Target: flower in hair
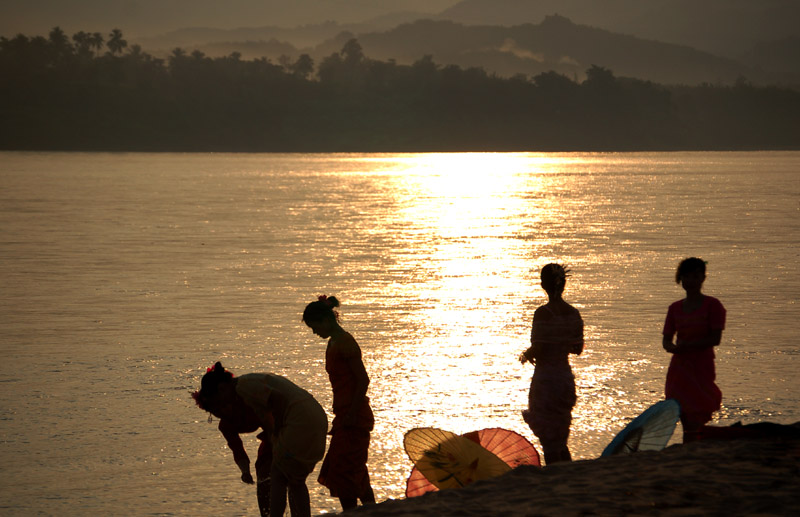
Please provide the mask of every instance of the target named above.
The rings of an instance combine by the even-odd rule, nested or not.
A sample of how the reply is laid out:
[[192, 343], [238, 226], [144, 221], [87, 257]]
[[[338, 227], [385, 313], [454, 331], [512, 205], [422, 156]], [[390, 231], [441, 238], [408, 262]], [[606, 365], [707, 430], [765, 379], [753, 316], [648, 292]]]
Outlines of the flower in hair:
[[[206, 368], [206, 373], [209, 373], [218, 371], [216, 367], [217, 365], [216, 363], [210, 367]], [[231, 373], [223, 367], [221, 367], [219, 371], [223, 372], [224, 373]], [[230, 375], [233, 376], [233, 374]]]
[[[332, 309], [335, 305], [332, 299], [331, 299], [326, 295], [323, 294], [318, 297], [318, 300], [323, 303], [327, 306]], [[334, 314], [337, 314], [336, 312], [334, 309]], [[337, 319], [338, 319], [338, 315], [337, 315]]]

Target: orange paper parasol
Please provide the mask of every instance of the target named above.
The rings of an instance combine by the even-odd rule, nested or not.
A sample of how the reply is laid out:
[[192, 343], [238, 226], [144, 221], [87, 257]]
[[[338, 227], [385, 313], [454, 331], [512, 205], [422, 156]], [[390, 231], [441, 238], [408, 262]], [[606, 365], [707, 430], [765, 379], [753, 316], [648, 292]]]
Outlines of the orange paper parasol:
[[520, 465], [540, 465], [539, 454], [529, 441], [517, 433], [505, 429], [493, 428], [470, 432], [460, 436], [449, 432], [434, 428], [418, 428], [408, 432], [404, 441], [407, 453], [415, 464], [407, 482], [406, 497], [413, 497], [443, 488], [449, 488], [463, 486], [477, 480], [496, 476]]

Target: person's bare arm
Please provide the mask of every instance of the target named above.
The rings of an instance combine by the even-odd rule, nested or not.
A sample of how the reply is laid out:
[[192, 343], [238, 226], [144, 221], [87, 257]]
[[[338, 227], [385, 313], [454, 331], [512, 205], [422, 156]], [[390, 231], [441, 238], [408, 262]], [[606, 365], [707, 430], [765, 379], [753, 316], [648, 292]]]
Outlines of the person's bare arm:
[[672, 336], [668, 335], [664, 335], [662, 341], [662, 348], [669, 353], [674, 353], [678, 350], [676, 346], [672, 340]]

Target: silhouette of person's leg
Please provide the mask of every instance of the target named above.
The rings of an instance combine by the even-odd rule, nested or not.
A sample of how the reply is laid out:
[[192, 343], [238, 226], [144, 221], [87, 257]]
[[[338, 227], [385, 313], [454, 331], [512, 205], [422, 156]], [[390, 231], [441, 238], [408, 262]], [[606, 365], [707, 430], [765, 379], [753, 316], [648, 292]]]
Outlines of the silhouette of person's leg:
[[270, 472], [272, 463], [271, 444], [263, 440], [258, 451], [258, 456], [255, 465], [257, 477], [257, 499], [261, 517], [268, 517], [270, 514]]
[[545, 464], [549, 465], [560, 462], [567, 462], [572, 461], [571, 454], [566, 444], [559, 442], [541, 442], [545, 460]]
[[270, 489], [271, 483], [269, 477], [264, 480], [259, 480], [257, 483], [257, 499], [261, 517], [268, 517], [270, 514]]
[[680, 418], [683, 429], [683, 442], [686, 443], [699, 440], [703, 429], [704, 425], [711, 420], [711, 413], [704, 413], [697, 412], [693, 413], [682, 413]]
[[375, 503], [375, 498], [374, 493], [372, 488], [369, 484], [366, 489], [362, 495], [358, 497], [338, 497], [343, 510], [344, 511], [357, 507], [359, 499], [361, 501], [362, 505], [373, 504]]
[[687, 420], [682, 419], [683, 433], [683, 443], [687, 443], [695, 441], [699, 439], [700, 434], [703, 424]]
[[541, 442], [545, 461], [545, 465], [550, 465], [556, 463], [560, 460], [560, 447], [551, 443]]
[[370, 504], [374, 504], [376, 502], [374, 493], [372, 487], [369, 485], [366, 491], [360, 498], [362, 505]]
[[290, 513], [292, 517], [310, 517], [310, 498], [308, 489], [304, 479], [300, 480], [290, 480], [288, 487]]
[[343, 511], [346, 511], [351, 509], [357, 507], [357, 501], [358, 501], [357, 497], [340, 497], [339, 500], [342, 507]]
[[269, 513], [274, 516], [281, 516], [284, 514], [286, 507], [286, 501], [288, 484], [288, 480], [286, 476], [273, 466], [271, 470], [270, 480]]

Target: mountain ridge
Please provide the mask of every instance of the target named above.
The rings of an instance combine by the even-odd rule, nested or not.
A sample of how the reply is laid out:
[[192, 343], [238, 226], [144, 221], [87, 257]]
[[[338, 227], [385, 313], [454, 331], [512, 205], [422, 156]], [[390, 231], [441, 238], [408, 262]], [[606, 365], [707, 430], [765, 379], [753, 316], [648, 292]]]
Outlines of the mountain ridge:
[[[409, 61], [430, 53], [443, 65], [476, 66], [502, 75], [531, 74], [542, 72], [542, 49], [520, 46], [515, 35], [479, 48], [468, 39], [471, 28], [504, 27], [511, 34], [520, 25], [542, 26], [549, 17], [569, 19], [573, 26], [585, 27], [579, 32], [565, 25], [561, 28], [591, 47], [575, 59], [576, 50], [562, 51], [563, 56], [546, 61], [552, 69], [576, 77], [582, 74], [590, 63], [613, 68], [616, 73], [667, 83], [730, 82], [741, 76], [758, 83], [800, 85], [800, 33], [787, 19], [796, 12], [800, 20], [800, 3], [786, 0], [766, 0], [756, 3], [746, 0], [665, 0], [657, 2], [643, 2], [639, 0], [605, 0], [602, 10], [594, 0], [463, 0], [441, 11], [424, 15], [416, 11], [384, 10], [372, 17], [349, 23], [329, 20], [292, 26], [269, 24], [228, 28], [213, 25], [185, 27], [146, 37], [125, 32], [127, 39], [155, 55], [167, 57], [174, 48], [197, 49], [213, 57], [238, 52], [244, 57], [278, 59], [283, 55], [296, 56], [304, 52], [319, 60], [340, 49], [346, 38], [359, 38], [369, 57]], [[709, 23], [709, 13], [722, 4], [732, 6], [724, 9], [734, 28], [750, 22], [757, 27], [744, 32], [764, 34], [777, 17], [784, 25], [783, 29], [769, 32], [770, 38], [756, 41], [754, 37], [742, 38], [740, 50], [718, 53], [708, 50], [709, 45], [694, 45], [679, 35], [699, 32], [713, 34], [714, 30]], [[392, 33], [422, 21], [450, 22], [464, 26], [453, 38], [462, 48], [452, 47], [445, 52], [435, 48], [419, 50], [413, 54], [401, 45], [390, 42]], [[629, 42], [628, 57], [618, 47], [613, 55], [599, 56], [590, 52], [599, 40], [597, 34], [589, 44], [589, 28], [603, 30]], [[655, 17], [664, 21], [665, 39], [647, 36], [647, 25], [637, 22]], [[437, 35], [419, 33], [419, 41], [434, 42]], [[53, 0], [26, 0], [33, 5], [53, 5]], [[96, 7], [101, 0], [81, 0], [78, 4]], [[690, 4], [694, 6], [695, 17], [682, 16]], [[186, 4], [190, 0], [176, 0], [170, 9]], [[303, 5], [315, 5], [322, 0], [302, 0]], [[725, 46], [730, 39], [720, 37], [718, 46]], [[106, 0], [119, 11], [120, 1]], [[254, 16], [249, 21], [265, 21], [264, 16]], [[417, 41], [416, 35], [408, 39], [409, 46]], [[391, 47], [396, 56], [381, 50]], [[235, 5], [245, 4], [247, 0], [234, 0]], [[20, 4], [22, 0], [5, 0], [12, 4]], [[92, 31], [92, 27], [84, 26], [77, 29]], [[609, 44], [610, 36], [599, 38]], [[205, 0], [197, 4], [209, 8]], [[570, 47], [569, 42], [562, 41], [561, 46]], [[511, 21], [509, 25], [491, 25]], [[181, 20], [200, 19], [187, 16]], [[453, 3], [443, 0], [438, 5]]]
[[[349, 39], [357, 38], [367, 57], [378, 60], [394, 60], [401, 64], [410, 64], [430, 54], [437, 64], [484, 68], [489, 72], [508, 77], [519, 74], [534, 75], [551, 70], [578, 79], [592, 64], [612, 69], [617, 75], [634, 77], [666, 84], [732, 83], [741, 76], [757, 82], [766, 82], [767, 76], [755, 69], [730, 59], [720, 57], [685, 46], [646, 40], [629, 35], [616, 34], [604, 29], [576, 24], [561, 15], [547, 16], [540, 24], [523, 24], [510, 27], [483, 25], [466, 25], [450, 21], [425, 19], [402, 24], [385, 31], [358, 32], [360, 26], [342, 26], [333, 23], [307, 27], [303, 35], [303, 29], [274, 31], [263, 27], [260, 40], [257, 32], [198, 30], [207, 36], [215, 34], [221, 38], [214, 43], [195, 47], [210, 55], [226, 55], [236, 49], [246, 58], [256, 58], [273, 51], [267, 58], [278, 60], [282, 54], [294, 58], [306, 52], [317, 62], [340, 50]], [[324, 42], [312, 46], [310, 34], [328, 35]], [[225, 36], [246, 35], [245, 41], [234, 42]], [[293, 45], [300, 40], [306, 45]], [[169, 49], [162, 48], [163, 55]]]
[[684, 44], [719, 55], [737, 58], [758, 42], [800, 35], [797, 21], [800, 17], [800, 3], [795, 0], [676, 0], [643, 1], [639, 0], [605, 0], [601, 3], [594, 0], [463, 0], [439, 13], [439, 17], [467, 24], [492, 25], [505, 25], [540, 21], [544, 16], [556, 13], [569, 18], [576, 23], [600, 27], [611, 31], [669, 43]]

